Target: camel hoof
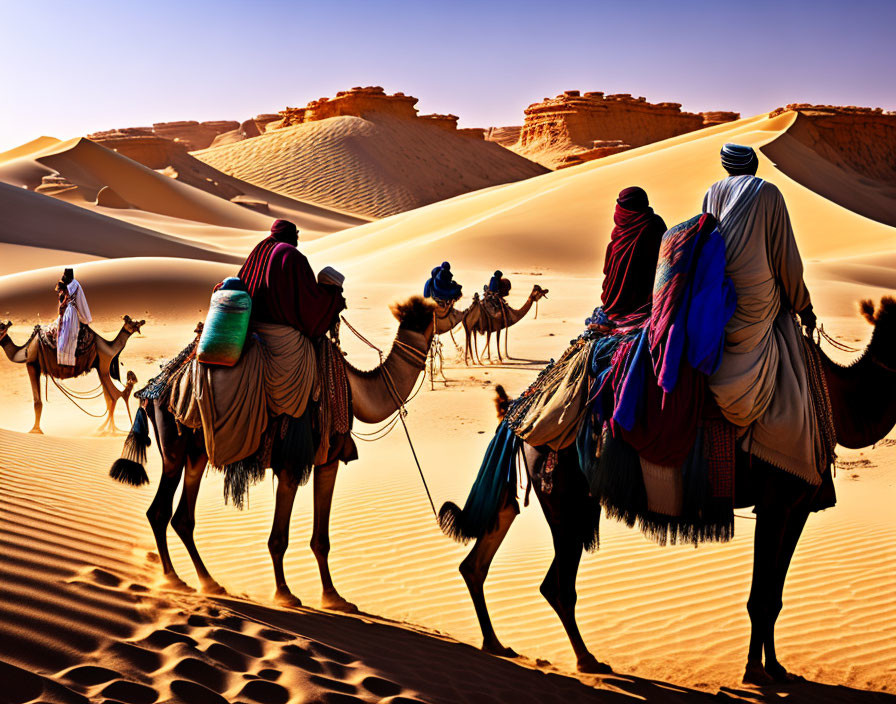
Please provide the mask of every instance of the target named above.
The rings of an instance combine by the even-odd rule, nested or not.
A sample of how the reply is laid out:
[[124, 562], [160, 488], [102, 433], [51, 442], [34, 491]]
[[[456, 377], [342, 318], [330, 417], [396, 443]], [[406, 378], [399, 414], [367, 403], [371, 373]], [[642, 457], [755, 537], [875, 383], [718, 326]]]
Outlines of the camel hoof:
[[764, 669], [768, 676], [777, 684], [787, 684], [799, 682], [804, 682], [805, 678], [799, 675], [789, 672], [778, 662], [767, 663]]
[[483, 643], [482, 650], [485, 652], [498, 657], [511, 658], [516, 658], [520, 656], [511, 648], [502, 646], [499, 642], [492, 644]]
[[766, 670], [761, 662], [754, 662], [748, 661], [745, 670], [742, 683], [761, 687], [775, 684], [776, 682]]
[[224, 587], [212, 579], [213, 580], [207, 580], [202, 583], [202, 591], [204, 594], [215, 595], [227, 595], [228, 593]]
[[300, 599], [294, 595], [287, 589], [285, 590], [278, 590], [275, 592], [274, 599], [275, 603], [286, 608], [297, 608], [302, 607], [302, 603]]
[[577, 664], [577, 670], [580, 672], [590, 674], [612, 674], [613, 672], [611, 666], [606, 663], [598, 661], [594, 656], [589, 653], [588, 655], [578, 659]]
[[324, 593], [322, 597], [321, 605], [324, 609], [346, 613], [359, 613], [358, 607], [337, 594], [328, 594]]
[[172, 590], [192, 593], [196, 591], [196, 590], [181, 579], [175, 574], [173, 574], [164, 576], [165, 587]]
[[34, 434], [43, 434], [43, 431], [38, 427], [33, 427], [29, 432], [29, 433]]

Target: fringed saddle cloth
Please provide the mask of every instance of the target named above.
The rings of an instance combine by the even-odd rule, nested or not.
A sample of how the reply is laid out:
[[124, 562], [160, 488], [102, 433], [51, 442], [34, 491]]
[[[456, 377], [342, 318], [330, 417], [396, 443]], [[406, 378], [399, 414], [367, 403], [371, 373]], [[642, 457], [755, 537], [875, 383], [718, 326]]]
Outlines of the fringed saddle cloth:
[[76, 361], [74, 366], [62, 366], [57, 363], [58, 320], [50, 324], [42, 326], [38, 325], [34, 327], [34, 333], [38, 338], [40, 344], [38, 352], [43, 369], [51, 372], [52, 376], [63, 379], [77, 377], [87, 372], [94, 367], [97, 358], [96, 341], [96, 334], [88, 325], [80, 324], [77, 341], [75, 355]]
[[581, 338], [573, 343], [557, 361], [553, 361], [544, 368], [536, 379], [508, 410], [505, 421], [517, 436], [534, 447], [547, 446], [554, 450], [563, 449], [573, 442], [579, 430], [587, 410], [589, 381], [588, 368], [594, 341]]

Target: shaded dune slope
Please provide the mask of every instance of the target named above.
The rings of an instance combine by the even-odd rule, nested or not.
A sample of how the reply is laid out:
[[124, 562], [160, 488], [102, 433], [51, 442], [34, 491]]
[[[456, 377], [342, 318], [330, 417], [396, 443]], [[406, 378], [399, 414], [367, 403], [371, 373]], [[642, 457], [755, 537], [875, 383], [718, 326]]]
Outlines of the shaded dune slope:
[[193, 153], [196, 157], [222, 171], [243, 180], [292, 197], [367, 216], [382, 217], [415, 208], [469, 191], [528, 178], [548, 171], [494, 143], [454, 134], [436, 127], [386, 115], [378, 115], [370, 120], [346, 115], [272, 131], [251, 139]]

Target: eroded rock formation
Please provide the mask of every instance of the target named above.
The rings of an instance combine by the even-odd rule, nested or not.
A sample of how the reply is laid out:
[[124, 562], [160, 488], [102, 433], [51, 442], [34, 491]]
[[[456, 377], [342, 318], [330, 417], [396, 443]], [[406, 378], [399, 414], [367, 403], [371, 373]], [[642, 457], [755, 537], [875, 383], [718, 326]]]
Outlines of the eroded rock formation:
[[193, 121], [182, 121], [159, 123], [153, 123], [153, 134], [182, 143], [189, 152], [209, 147], [217, 136], [240, 128], [240, 123], [234, 121], [222, 120], [218, 121], [197, 122]]
[[629, 94], [606, 95], [601, 92], [581, 92], [573, 90], [531, 105], [524, 111], [525, 121], [516, 144], [512, 148], [519, 153], [554, 168], [571, 165], [608, 155], [629, 148], [641, 146], [713, 125], [738, 119], [739, 113], [725, 112], [691, 113], [682, 111], [679, 103], [664, 102], [652, 104], [643, 97], [634, 98]]

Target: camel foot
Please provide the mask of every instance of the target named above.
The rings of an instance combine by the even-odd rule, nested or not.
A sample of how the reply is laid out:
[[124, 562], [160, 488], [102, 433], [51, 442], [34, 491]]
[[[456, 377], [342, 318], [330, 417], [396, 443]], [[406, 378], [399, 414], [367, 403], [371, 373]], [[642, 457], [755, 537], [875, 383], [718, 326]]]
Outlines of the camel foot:
[[590, 674], [612, 674], [613, 670], [609, 664], [598, 661], [592, 654], [588, 653], [577, 660], [577, 671]]
[[274, 595], [274, 599], [275, 603], [281, 606], [289, 608], [298, 608], [302, 606], [301, 600], [290, 592], [288, 588], [278, 588]]
[[173, 590], [185, 592], [195, 592], [195, 589], [190, 586], [176, 575], [174, 572], [170, 574], [164, 575], [164, 579], [165, 587]]
[[329, 610], [337, 611], [345, 613], [358, 613], [359, 609], [356, 605], [341, 597], [335, 590], [331, 592], [324, 591], [322, 596], [321, 603], [322, 608]]
[[209, 578], [201, 581], [201, 590], [204, 594], [215, 595], [228, 595], [226, 589], [213, 579]]
[[43, 432], [39, 427], [35, 426], [29, 432], [29, 433], [36, 434], [43, 434]]
[[516, 658], [520, 656], [512, 648], [506, 647], [496, 640], [492, 643], [483, 641], [482, 650], [485, 652], [499, 657], [510, 658]]
[[779, 662], [775, 661], [765, 665], [765, 671], [772, 679], [776, 684], [786, 684], [805, 681], [804, 677], [787, 671]]

